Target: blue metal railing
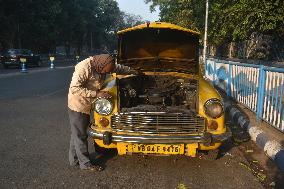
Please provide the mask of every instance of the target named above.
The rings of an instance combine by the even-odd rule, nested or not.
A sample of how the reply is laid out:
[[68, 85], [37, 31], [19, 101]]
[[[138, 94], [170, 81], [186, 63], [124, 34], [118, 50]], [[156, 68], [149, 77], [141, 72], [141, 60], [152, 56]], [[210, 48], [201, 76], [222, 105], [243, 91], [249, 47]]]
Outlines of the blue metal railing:
[[214, 59], [207, 59], [205, 66], [205, 77], [206, 77], [230, 96], [256, 113], [256, 117], [260, 120], [264, 120], [274, 127], [284, 132], [284, 96], [283, 92], [284, 88], [284, 68], [268, 67], [261, 65], [248, 64], [244, 63]]

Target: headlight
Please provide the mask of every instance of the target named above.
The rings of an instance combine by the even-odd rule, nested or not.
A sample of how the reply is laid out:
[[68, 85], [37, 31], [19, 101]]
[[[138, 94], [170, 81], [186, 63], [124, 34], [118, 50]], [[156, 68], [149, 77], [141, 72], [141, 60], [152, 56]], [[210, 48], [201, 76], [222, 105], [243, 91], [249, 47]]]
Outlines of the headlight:
[[222, 102], [218, 99], [209, 99], [209, 101], [208, 99], [204, 105], [204, 108], [206, 115], [210, 117], [215, 119], [221, 117], [223, 113], [223, 107]]
[[104, 115], [108, 115], [112, 112], [113, 108], [113, 104], [107, 99], [103, 98], [98, 98], [94, 103], [94, 110], [99, 114]]

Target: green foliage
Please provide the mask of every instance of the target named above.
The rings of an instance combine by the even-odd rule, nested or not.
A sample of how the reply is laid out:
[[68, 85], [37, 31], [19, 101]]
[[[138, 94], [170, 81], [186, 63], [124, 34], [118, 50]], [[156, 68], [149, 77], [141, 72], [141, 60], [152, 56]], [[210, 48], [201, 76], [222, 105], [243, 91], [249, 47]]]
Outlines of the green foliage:
[[39, 1], [31, 0], [0, 0], [0, 18], [1, 22], [0, 33], [0, 50], [4, 48], [29, 48], [41, 53], [55, 52], [55, 46], [64, 45], [68, 55], [72, 46], [76, 48], [79, 55], [83, 47], [87, 45], [90, 52], [98, 49], [114, 49], [116, 44], [116, 38], [115, 33], [120, 29], [129, 25], [129, 21], [133, 22], [137, 20], [137, 23], [143, 19], [134, 15], [128, 15], [119, 10], [116, 0], [43, 0]]
[[[29, 48], [33, 46], [32, 44], [36, 44], [43, 49], [45, 45], [47, 46], [51, 45], [54, 41], [54, 37], [56, 34], [56, 30], [54, 30], [54, 24], [53, 24], [56, 19], [56, 17], [60, 11], [60, 3], [55, 0], [44, 0], [40, 1], [24, 0], [2, 0], [0, 3], [0, 18], [1, 22], [0, 33], [0, 41], [4, 47], [20, 47], [24, 45], [22, 44], [27, 44], [26, 47]], [[44, 35], [44, 37], [41, 36], [40, 33]]]
[[218, 44], [225, 42], [232, 41], [239, 41], [243, 40], [248, 39], [253, 32], [272, 35], [279, 35], [280, 28], [283, 28], [284, 16], [284, 6], [283, 1], [277, 0], [272, 1], [270, 0], [253, 0], [255, 1], [247, 0], [232, 1], [230, 0], [217, 0], [212, 3], [211, 7], [210, 16], [210, 37], [213, 43]]
[[142, 21], [142, 17], [140, 16], [135, 15], [122, 12], [123, 22], [124, 20], [123, 24], [124, 22], [123, 28], [134, 27], [132, 26], [138, 25], [144, 23], [144, 21]]
[[203, 2], [198, 0], [174, 0], [176, 1], [168, 0], [145, 0], [146, 3], [152, 3], [150, 7], [150, 11], [155, 11], [155, 7], [159, 7], [160, 11], [160, 21], [171, 22], [169, 23], [177, 24], [181, 26], [193, 29], [198, 31], [203, 27], [204, 23], [203, 24], [204, 15], [200, 12], [204, 7]]
[[[282, 0], [209, 0], [209, 42], [219, 45], [225, 42], [234, 41], [238, 41], [248, 39], [253, 32], [266, 34], [283, 36], [284, 24], [284, 4]], [[155, 8], [159, 7], [161, 20], [174, 23], [179, 25], [198, 30], [204, 32], [205, 0], [178, 0], [174, 1], [168, 0], [145, 0], [146, 3], [152, 3], [151, 7], [151, 11], [155, 11]]]

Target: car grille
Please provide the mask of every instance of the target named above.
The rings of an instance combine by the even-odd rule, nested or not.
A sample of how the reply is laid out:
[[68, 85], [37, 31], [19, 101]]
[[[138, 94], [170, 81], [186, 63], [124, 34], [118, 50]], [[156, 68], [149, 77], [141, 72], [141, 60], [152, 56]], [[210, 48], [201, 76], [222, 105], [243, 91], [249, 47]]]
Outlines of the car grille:
[[122, 113], [116, 114], [111, 117], [111, 126], [113, 130], [118, 131], [130, 132], [151, 133], [170, 133], [183, 134], [200, 133], [204, 131], [205, 127], [205, 122], [204, 118], [196, 115], [191, 115], [179, 113], [142, 113], [136, 112], [138, 113]]

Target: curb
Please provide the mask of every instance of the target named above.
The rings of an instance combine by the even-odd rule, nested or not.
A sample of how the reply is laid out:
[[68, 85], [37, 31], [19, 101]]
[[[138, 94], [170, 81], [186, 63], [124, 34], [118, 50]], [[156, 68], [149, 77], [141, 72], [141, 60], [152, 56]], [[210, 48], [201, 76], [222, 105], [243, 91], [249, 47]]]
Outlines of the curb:
[[281, 171], [284, 171], [284, 149], [279, 142], [276, 141], [265, 133], [263, 130], [256, 126], [251, 125], [247, 116], [236, 107], [236, 106], [232, 105], [231, 101], [229, 100], [224, 99], [224, 104], [226, 112], [228, 112], [230, 119], [236, 121], [237, 124], [244, 129], [250, 134], [252, 140], [260, 147], [261, 147], [268, 157], [272, 159], [276, 164]]

